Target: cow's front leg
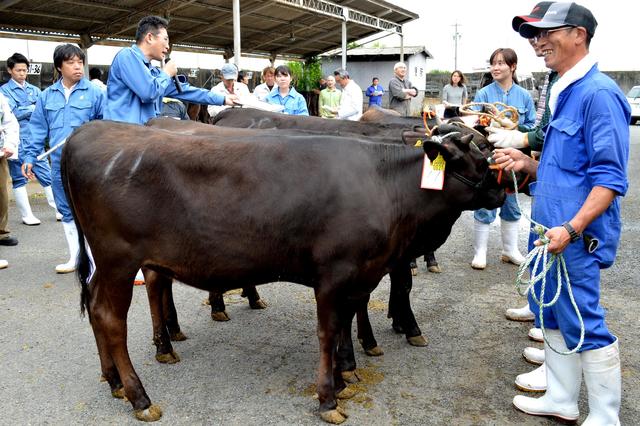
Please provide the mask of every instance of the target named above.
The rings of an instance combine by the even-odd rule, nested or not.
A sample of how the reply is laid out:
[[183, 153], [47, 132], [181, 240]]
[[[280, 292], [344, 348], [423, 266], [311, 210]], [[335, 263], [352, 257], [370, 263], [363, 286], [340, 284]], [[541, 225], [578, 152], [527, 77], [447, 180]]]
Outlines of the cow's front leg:
[[252, 309], [265, 309], [267, 306], [266, 302], [260, 298], [260, 297], [255, 286], [250, 286], [246, 287], [243, 287], [241, 296], [248, 298], [249, 304]]
[[155, 357], [158, 362], [171, 364], [181, 361], [178, 355], [173, 349], [167, 326], [164, 298], [166, 293], [171, 291], [171, 279], [150, 270], [144, 270], [146, 288], [152, 320], [153, 334], [153, 342], [156, 347], [156, 353]]
[[402, 262], [389, 273], [391, 284], [389, 302], [389, 312], [388, 316], [392, 318], [392, 326], [395, 331], [399, 333], [404, 333], [409, 344], [416, 346], [427, 346], [427, 341], [423, 336], [413, 314], [410, 302], [410, 294], [412, 286], [412, 278], [409, 263]]
[[357, 316], [357, 337], [365, 353], [370, 356], [379, 356], [384, 354], [383, 350], [378, 345], [374, 335], [368, 314], [367, 305], [371, 295], [368, 295], [361, 305], [359, 305], [356, 312]]
[[211, 307], [211, 318], [215, 321], [228, 321], [231, 319], [226, 312], [226, 308], [223, 297], [224, 292], [217, 289], [209, 291], [209, 303]]
[[319, 340], [320, 354], [317, 382], [317, 388], [320, 416], [324, 421], [335, 424], [339, 424], [345, 421], [347, 417], [343, 410], [339, 409], [336, 400], [336, 382], [340, 382], [344, 389], [344, 382], [339, 374], [336, 377], [334, 366], [334, 358], [337, 347], [337, 338], [341, 328], [339, 315], [340, 311], [337, 304], [339, 299], [333, 283], [321, 283], [315, 290], [316, 303], [317, 307], [318, 327], [317, 331]]

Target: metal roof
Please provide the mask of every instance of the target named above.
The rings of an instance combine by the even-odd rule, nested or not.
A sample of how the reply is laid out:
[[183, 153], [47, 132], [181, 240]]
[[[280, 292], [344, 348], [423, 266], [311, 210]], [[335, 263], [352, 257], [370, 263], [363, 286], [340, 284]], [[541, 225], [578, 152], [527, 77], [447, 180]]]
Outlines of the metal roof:
[[[359, 47], [347, 50], [347, 57], [368, 56], [399, 56], [401, 49], [400, 47]], [[414, 55], [420, 53], [424, 53], [427, 58], [433, 59], [432, 54], [427, 50], [425, 46], [404, 46], [402, 49], [405, 55]], [[342, 49], [336, 49], [322, 54], [322, 56], [337, 56], [341, 55]]]
[[[0, 37], [13, 37], [55, 41], [79, 42], [85, 48], [93, 44], [114, 45], [131, 45], [138, 22], [142, 17], [153, 14], [170, 19], [169, 36], [175, 50], [191, 51], [222, 54], [228, 57], [233, 56], [233, 35], [232, 0], [123, 0], [117, 1], [95, 0], [2, 0], [0, 4]], [[284, 58], [316, 56], [321, 53], [341, 46], [341, 22], [346, 18], [348, 43], [384, 31], [402, 33], [401, 24], [417, 19], [419, 15], [382, 0], [240, 0], [241, 25], [241, 46], [242, 54]]]

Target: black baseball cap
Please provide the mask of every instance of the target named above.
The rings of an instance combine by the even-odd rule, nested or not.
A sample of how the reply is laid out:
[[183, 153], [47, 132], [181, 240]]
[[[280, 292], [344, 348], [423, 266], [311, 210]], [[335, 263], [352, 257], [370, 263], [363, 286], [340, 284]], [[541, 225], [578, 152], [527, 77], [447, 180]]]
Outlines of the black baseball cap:
[[558, 2], [550, 5], [544, 16], [540, 19], [533, 19], [520, 25], [519, 30], [520, 35], [526, 38], [532, 38], [538, 34], [541, 29], [552, 29], [566, 26], [583, 27], [586, 29], [589, 36], [593, 37], [597, 26], [597, 22], [590, 10], [576, 3], [564, 3]]
[[512, 21], [512, 26], [514, 30], [518, 33], [520, 25], [525, 22], [538, 21], [542, 18], [552, 4], [556, 2], [548, 1], [544, 1], [536, 4], [532, 10], [529, 15], [515, 16]]

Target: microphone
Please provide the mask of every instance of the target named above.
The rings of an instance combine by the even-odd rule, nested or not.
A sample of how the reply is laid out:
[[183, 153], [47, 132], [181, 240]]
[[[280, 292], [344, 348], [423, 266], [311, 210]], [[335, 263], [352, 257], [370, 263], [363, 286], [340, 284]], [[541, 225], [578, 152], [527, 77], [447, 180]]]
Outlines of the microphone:
[[[173, 81], [177, 92], [179, 93], [177, 94], [182, 94], [183, 91], [179, 81], [177, 75], [174, 75], [172, 78]], [[165, 57], [164, 63], [166, 64], [167, 63], [171, 60], [170, 59], [169, 57]]]

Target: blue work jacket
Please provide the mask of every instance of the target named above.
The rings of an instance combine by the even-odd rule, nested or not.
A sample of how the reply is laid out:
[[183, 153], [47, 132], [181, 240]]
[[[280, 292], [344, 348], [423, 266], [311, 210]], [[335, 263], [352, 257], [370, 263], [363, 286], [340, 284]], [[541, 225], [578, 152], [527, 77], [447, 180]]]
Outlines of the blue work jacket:
[[[597, 186], [608, 188], [618, 194], [609, 207], [584, 230], [584, 234], [599, 239], [600, 245], [594, 254], [601, 268], [609, 267], [614, 261], [621, 231], [620, 196], [624, 196], [628, 188], [627, 169], [629, 154], [629, 133], [630, 107], [624, 95], [613, 80], [602, 74], [595, 65], [585, 76], [571, 84], [559, 94], [554, 114], [545, 129], [546, 133], [540, 162], [537, 172], [537, 181], [530, 185], [532, 197], [532, 218], [548, 227], [558, 226], [574, 217], [585, 202], [592, 189]], [[565, 250], [565, 258], [570, 259], [574, 252], [579, 252], [582, 242], [576, 242]]]
[[0, 89], [5, 96], [13, 113], [18, 121], [20, 126], [20, 140], [27, 140], [29, 136], [28, 124], [32, 113], [34, 111], [36, 102], [41, 93], [39, 88], [25, 81], [24, 87], [20, 86], [15, 80], [11, 79], [6, 83]]
[[519, 125], [527, 129], [531, 129], [535, 127], [536, 109], [532, 98], [528, 91], [514, 83], [510, 89], [505, 93], [496, 81], [477, 91], [473, 102], [492, 103], [499, 102], [517, 109], [519, 116]]
[[184, 76], [180, 76], [182, 93], [178, 94], [172, 78], [161, 69], [152, 65], [135, 43], [129, 48], [123, 49], [116, 55], [110, 68], [107, 84], [107, 100], [104, 118], [110, 120], [141, 124], [160, 115], [162, 110], [162, 97], [169, 97], [188, 102], [207, 105], [223, 105], [225, 100], [223, 95], [188, 85]]
[[[42, 153], [47, 137], [51, 148], [69, 136], [71, 132], [86, 122], [96, 119], [102, 119], [104, 104], [104, 92], [84, 77], [76, 85], [69, 97], [68, 102], [65, 98], [64, 89], [61, 79], [42, 92], [37, 102], [29, 123], [30, 138], [23, 144], [22, 158], [23, 162], [33, 164], [36, 160], [36, 156]], [[59, 160], [62, 150], [58, 149], [51, 155], [54, 161]]]
[[276, 84], [269, 94], [265, 99], [266, 102], [271, 104], [282, 105], [284, 108], [283, 113], [293, 115], [309, 115], [305, 98], [292, 87], [290, 89], [289, 93], [284, 97], [280, 96], [279, 88]]
[[384, 89], [383, 87], [379, 85], [375, 86], [374, 85], [370, 85], [366, 90], [365, 95], [370, 98], [369, 99], [369, 106], [375, 105], [380, 106], [382, 106], [382, 94], [378, 95], [374, 95], [374, 92], [379, 92], [384, 93]]

